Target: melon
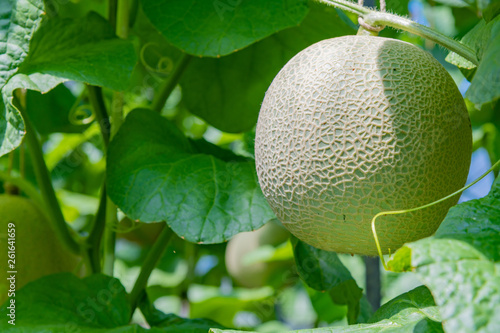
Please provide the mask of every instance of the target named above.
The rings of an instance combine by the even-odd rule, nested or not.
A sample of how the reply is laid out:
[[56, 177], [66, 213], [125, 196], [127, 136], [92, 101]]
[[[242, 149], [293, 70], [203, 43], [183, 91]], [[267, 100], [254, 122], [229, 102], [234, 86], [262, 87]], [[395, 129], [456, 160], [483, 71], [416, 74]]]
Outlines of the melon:
[[[290, 234], [281, 224], [280, 222], [275, 219], [269, 222], [259, 229], [255, 231], [243, 232], [236, 235], [228, 242], [225, 254], [225, 260], [227, 271], [236, 283], [241, 286], [248, 288], [255, 288], [270, 284], [274, 282], [283, 283], [284, 275], [280, 275], [279, 272], [291, 268], [291, 262], [287, 260], [281, 261], [261, 262], [247, 263], [248, 259], [248, 255], [250, 255], [263, 246], [269, 246], [273, 247], [281, 244], [289, 238]], [[278, 281], [271, 281], [276, 277]]]
[[[430, 54], [407, 42], [374, 36], [346, 36], [322, 41], [312, 45], [296, 55], [282, 68], [269, 87], [261, 107], [256, 130], [255, 151], [257, 175], [264, 195], [276, 215], [286, 228], [299, 239], [317, 248], [336, 252], [376, 256], [377, 252], [371, 228], [371, 220], [378, 212], [414, 208], [437, 200], [463, 187], [467, 178], [472, 148], [471, 124], [464, 101], [451, 76]], [[410, 213], [382, 217], [377, 220], [377, 232], [384, 253], [393, 252], [404, 244], [433, 234], [444, 218], [449, 208], [457, 202], [458, 195], [448, 200], [428, 208]]]
[[[76, 272], [82, 276], [85, 272], [80, 263], [82, 259], [71, 253], [64, 247], [56, 236], [47, 219], [37, 206], [29, 199], [18, 196], [1, 194], [0, 199], [0, 304], [6, 301], [11, 282], [7, 279], [11, 274], [7, 271], [17, 271], [15, 282], [15, 289], [19, 290], [27, 283], [47, 275], [62, 272]], [[10, 223], [15, 224], [15, 267], [10, 267], [8, 253], [9, 249], [9, 235]]]

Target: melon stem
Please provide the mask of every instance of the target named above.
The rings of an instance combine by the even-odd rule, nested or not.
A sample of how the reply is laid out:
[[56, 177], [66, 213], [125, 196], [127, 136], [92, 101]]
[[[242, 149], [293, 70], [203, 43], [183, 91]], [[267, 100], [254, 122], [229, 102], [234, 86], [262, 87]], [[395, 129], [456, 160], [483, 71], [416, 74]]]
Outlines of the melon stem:
[[393, 28], [403, 30], [430, 40], [445, 47], [449, 50], [461, 56], [476, 66], [480, 63], [479, 62], [476, 54], [471, 48], [445, 35], [440, 33], [433, 29], [417, 23], [409, 19], [393, 14], [382, 12], [364, 7], [346, 0], [316, 0], [317, 2], [336, 7], [343, 10], [356, 14], [362, 17], [365, 23], [371, 26], [389, 26]]
[[371, 227], [378, 253], [384, 268], [387, 272], [389, 270], [384, 259], [380, 244], [376, 230], [376, 219], [381, 216], [402, 214], [411, 212], [427, 208], [447, 200], [464, 191], [474, 185], [482, 179], [491, 172], [500, 166], [500, 159], [494, 165], [478, 178], [466, 186], [438, 200], [419, 207], [404, 210], [386, 211], [380, 212], [375, 215], [372, 219], [371, 223]]

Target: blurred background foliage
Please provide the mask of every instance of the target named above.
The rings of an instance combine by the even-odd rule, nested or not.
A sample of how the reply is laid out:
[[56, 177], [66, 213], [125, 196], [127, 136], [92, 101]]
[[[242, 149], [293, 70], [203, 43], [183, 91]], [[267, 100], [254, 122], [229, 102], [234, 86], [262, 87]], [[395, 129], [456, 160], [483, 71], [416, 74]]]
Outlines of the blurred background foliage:
[[[212, 319], [227, 327], [252, 328], [265, 332], [314, 327], [342, 325], [346, 323], [347, 306], [334, 304], [329, 297], [306, 286], [298, 277], [293, 258], [293, 249], [286, 235], [277, 240], [259, 238], [258, 232], [238, 234], [238, 244], [197, 245], [174, 237], [160, 263], [151, 275], [147, 292], [156, 307], [166, 313], [174, 313], [184, 317], [203, 317]], [[105, 159], [102, 140], [83, 84], [70, 81], [43, 95], [33, 91], [27, 92], [28, 112], [42, 138], [44, 153], [65, 217], [76, 231], [85, 233], [97, 208], [100, 187], [105, 174]], [[138, 15], [134, 17], [131, 36], [140, 56], [140, 61], [133, 74], [133, 83], [124, 94], [125, 112], [151, 103], [154, 95], [180, 55], [156, 30], [138, 6]], [[462, 37], [481, 20], [481, 2], [462, 0], [387, 0], [387, 8], [457, 39]], [[205, 140], [244, 156], [253, 156], [254, 129], [241, 133], [227, 133], [220, 131], [192, 113], [183, 99], [182, 83], [174, 89], [161, 113], [178, 126], [189, 138]], [[142, 224], [131, 220], [122, 214], [115, 228], [118, 233], [116, 269], [115, 273], [129, 292], [139, 272], [143, 259], [165, 223]], [[467, 101], [473, 128], [474, 150], [469, 180], [476, 178], [500, 158], [500, 103], [498, 100], [479, 106]], [[427, 50], [446, 67], [463, 95], [470, 84], [465, 73], [445, 61], [448, 51], [431, 42], [407, 33], [387, 28], [379, 35], [408, 41]], [[421, 284], [411, 273], [398, 274], [382, 271], [382, 303]], [[72, 0], [60, 7], [60, 16], [74, 18], [83, 17], [90, 11], [95, 11], [106, 17], [107, 4], [105, 0]], [[0, 171], [6, 171], [12, 164], [15, 172], [24, 173], [27, 179], [36, 184], [28, 155], [23, 149], [17, 149], [11, 155], [0, 158]], [[365, 289], [365, 267], [360, 256], [340, 255], [340, 259], [349, 270], [360, 287]], [[463, 193], [461, 202], [487, 195], [495, 176], [489, 175], [477, 185]], [[229, 267], [227, 259], [233, 257], [247, 272], [256, 271], [260, 277], [249, 282], [238, 275], [237, 268]], [[340, 13], [343, 20], [352, 25], [357, 21], [357, 16]], [[137, 310], [134, 321], [140, 323], [145, 321]], [[111, 103], [111, 92], [105, 90], [106, 103]], [[366, 6], [374, 2], [365, 1]], [[229, 253], [232, 249], [240, 252]]]

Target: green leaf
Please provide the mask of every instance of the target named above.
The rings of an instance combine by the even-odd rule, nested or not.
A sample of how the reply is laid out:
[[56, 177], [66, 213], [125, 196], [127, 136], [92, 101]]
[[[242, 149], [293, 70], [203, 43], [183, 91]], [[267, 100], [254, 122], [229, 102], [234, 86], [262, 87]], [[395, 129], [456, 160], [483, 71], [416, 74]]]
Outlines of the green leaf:
[[253, 161], [237, 159], [232, 161], [224, 161], [214, 156], [197, 152], [199, 145], [194, 146], [172, 123], [151, 110], [137, 109], [130, 113], [109, 147], [108, 158], [107, 183], [110, 198], [129, 216], [144, 222], [165, 221], [180, 236], [192, 242], [215, 243], [224, 242], [239, 232], [257, 229], [274, 216], [263, 196], [257, 183]]
[[[0, 3], [0, 48], [0, 90], [2, 89], [11, 76], [15, 74], [19, 66], [27, 56], [29, 44], [33, 34], [37, 29], [42, 19], [43, 9], [43, 0], [37, 0], [30, 1], [26, 0], [8, 0]], [[24, 133], [24, 124], [18, 111], [12, 107], [5, 106], [10, 102], [9, 98], [0, 93], [0, 157], [14, 149], [21, 143]]]
[[218, 57], [226, 55], [243, 48], [276, 32], [299, 24], [305, 16], [308, 9], [306, 4], [307, 0], [277, 0], [273, 1], [261, 0], [238, 0], [234, 1], [220, 0], [163, 0], [159, 1], [141, 1], [144, 12], [149, 19], [171, 44], [187, 53], [198, 56]]
[[318, 249], [301, 241], [292, 236], [292, 241], [295, 259], [299, 275], [304, 282], [310, 287], [319, 291], [327, 291], [345, 282], [353, 279], [350, 272], [341, 262], [336, 253]]
[[70, 20], [57, 18], [46, 21], [34, 34], [30, 43], [28, 55], [21, 64], [17, 63], [11, 65], [16, 67], [16, 73], [8, 79], [2, 89], [2, 96], [3, 102], [0, 111], [0, 156], [16, 148], [20, 143], [24, 134], [24, 125], [20, 113], [13, 105], [13, 91], [19, 88], [39, 91], [45, 93], [64, 81], [75, 80], [95, 85], [101, 85], [112, 89], [121, 90], [126, 88], [136, 60], [135, 52], [132, 45], [129, 41], [121, 40], [115, 37], [111, 28], [106, 20], [93, 12], [79, 20]]
[[426, 286], [421, 286], [400, 295], [388, 302], [378, 309], [376, 313], [369, 320], [370, 323], [375, 323], [385, 319], [391, 319], [399, 321], [408, 320], [414, 313], [418, 312], [423, 314], [432, 321], [440, 323], [441, 319], [438, 308], [435, 304], [434, 298]]
[[411, 243], [405, 245], [402, 249], [397, 251], [392, 261], [388, 263], [390, 268], [396, 271], [412, 269], [432, 293], [441, 313], [445, 330], [449, 332], [494, 332], [500, 325], [500, 318], [496, 315], [500, 310], [500, 257], [499, 253], [500, 233], [500, 183], [496, 181], [489, 195], [481, 199], [468, 202], [453, 207], [434, 236]]
[[183, 89], [183, 100], [188, 110], [222, 131], [234, 133], [250, 130], [256, 123], [260, 107], [266, 91], [273, 79], [286, 62], [301, 50], [320, 40], [337, 36], [356, 33], [355, 27], [344, 22], [339, 13], [334, 8], [322, 6], [312, 3], [310, 12], [300, 26], [282, 31], [231, 55], [217, 59], [204, 58], [200, 59], [196, 58], [192, 59], [182, 78], [180, 83]]
[[20, 67], [19, 71], [27, 75], [39, 85], [43, 82], [35, 79], [38, 77], [30, 74], [40, 73], [49, 74], [60, 81], [73, 80], [117, 90], [123, 90], [127, 88], [133, 68], [136, 62], [135, 50], [129, 41], [118, 39], [115, 35], [112, 28], [104, 18], [91, 11], [86, 17], [78, 20], [64, 19], [52, 19], [43, 24], [34, 36], [30, 46], [30, 51], [27, 58]]
[[299, 275], [304, 282], [310, 287], [319, 291], [328, 291], [333, 302], [339, 305], [348, 305], [348, 311], [347, 317], [350, 324], [356, 323], [360, 310], [360, 300], [362, 296], [362, 291], [358, 286], [348, 270], [342, 263], [335, 252], [331, 252], [315, 248], [293, 237], [292, 240], [295, 259]]
[[351, 325], [356, 323], [361, 311], [360, 302], [363, 295], [361, 287], [359, 288], [355, 280], [351, 279], [343, 282], [337, 285], [329, 290], [329, 294], [333, 302], [340, 305], [347, 305], [348, 310], [347, 313], [347, 322]]
[[481, 199], [471, 200], [451, 208], [442, 224], [435, 234], [434, 238], [447, 239], [456, 239], [470, 244], [488, 258], [496, 262], [500, 261], [500, 193], [494, 194], [493, 193]]
[[28, 53], [29, 42], [33, 34], [37, 29], [42, 19], [44, 8], [42, 0], [21, 0], [15, 1], [13, 0], [1, 1], [0, 8], [0, 16], [3, 20], [0, 20], [0, 88], [2, 88], [11, 76], [16, 72], [18, 67], [26, 57]]
[[86, 111], [81, 115], [90, 118], [91, 114], [90, 106], [72, 109], [77, 99], [64, 85], [59, 85], [46, 94], [42, 94], [36, 91], [29, 90], [26, 94], [26, 111], [30, 118], [38, 133], [42, 135], [46, 135], [57, 132], [64, 133], [81, 133], [91, 125], [83, 123], [77, 116], [77, 110]]
[[[473, 78], [470, 86], [465, 95], [471, 102], [481, 105], [495, 100], [500, 98], [500, 62], [498, 55], [500, 52], [500, 15], [488, 23], [482, 20], [468, 33], [463, 38], [461, 42], [475, 51], [480, 62]], [[476, 66], [454, 53], [450, 53], [445, 60], [464, 69], [472, 69]]]
[[319, 320], [329, 323], [343, 319], [347, 314], [347, 307], [339, 305], [333, 302], [331, 298], [328, 293], [323, 293], [315, 290], [311, 288], [308, 288], [308, 293], [313, 307], [318, 316]]
[[411, 266], [425, 285], [430, 289], [439, 308], [441, 313], [445, 330], [449, 332], [493, 332], [500, 326], [500, 318], [496, 315], [500, 310], [500, 264], [492, 262], [478, 251], [468, 244], [461, 241], [450, 239], [438, 239], [429, 238], [405, 245], [411, 250], [411, 256], [403, 256], [396, 254], [393, 261], [404, 261]]
[[56, 333], [77, 331], [82, 332], [118, 332], [112, 328], [121, 327], [120, 332], [142, 332], [137, 325], [126, 326], [129, 320], [130, 308], [127, 295], [122, 285], [117, 279], [102, 275], [93, 275], [81, 280], [69, 273], [62, 273], [44, 277], [35, 281], [16, 291], [15, 304], [16, 321], [14, 326], [8, 323], [5, 319], [10, 311], [7, 307], [8, 302], [0, 308], [0, 314], [3, 319], [0, 323], [0, 331], [5, 333], [16, 332], [50, 332]]
[[[341, 327], [329, 327], [291, 331], [289, 333], [344, 333], [351, 332], [376, 333], [380, 332], [409, 333], [439, 333], [443, 331], [437, 307], [436, 307], [429, 291], [424, 287], [419, 287], [415, 289], [403, 294], [388, 302], [377, 311], [372, 318], [376, 322], [368, 324], [360, 324]], [[233, 333], [242, 331], [216, 329], [214, 328], [209, 331], [215, 333]], [[450, 331], [454, 333], [459, 331]]]

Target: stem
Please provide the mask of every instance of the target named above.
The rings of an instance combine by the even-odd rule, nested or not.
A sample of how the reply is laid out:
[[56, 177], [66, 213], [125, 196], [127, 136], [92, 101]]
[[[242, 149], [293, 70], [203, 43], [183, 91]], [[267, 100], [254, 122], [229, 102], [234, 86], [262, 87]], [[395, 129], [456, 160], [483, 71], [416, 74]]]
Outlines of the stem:
[[54, 230], [59, 238], [72, 253], [79, 254], [81, 250], [78, 242], [73, 237], [67, 224], [66, 223], [56, 196], [47, 167], [44, 160], [42, 148], [35, 131], [27, 114], [22, 106], [18, 103], [15, 103], [24, 119], [26, 130], [25, 141], [28, 146], [32, 161], [35, 174], [42, 196], [44, 202], [51, 217], [49, 220], [52, 224]]
[[131, 0], [130, 8], [129, 23], [129, 27], [133, 27], [133, 26], [135, 23], [137, 17], [138, 9], [139, 5], [138, 0]]
[[107, 149], [110, 139], [110, 122], [108, 114], [105, 106], [104, 99], [102, 93], [102, 88], [97, 86], [87, 85], [88, 94], [89, 100], [91, 104], [100, 127], [104, 143]]
[[91, 231], [87, 239], [87, 243], [89, 247], [88, 251], [88, 255], [90, 260], [90, 265], [88, 266], [92, 268], [93, 273], [101, 273], [101, 241], [103, 233], [105, 228], [106, 220], [106, 210], [107, 196], [106, 192], [105, 181], [102, 187], [98, 210], [94, 219]]
[[160, 88], [159, 92], [155, 96], [153, 100], [151, 108], [155, 111], [160, 112], [162, 109], [171, 93], [177, 84], [182, 74], [191, 60], [192, 56], [184, 53], [176, 65], [173, 71]]
[[376, 231], [375, 223], [377, 218], [381, 216], [402, 214], [424, 209], [447, 200], [471, 187], [485, 177], [491, 172], [500, 166], [500, 159], [489, 169], [485, 173], [475, 180], [468, 185], [452, 193], [447, 196], [435, 201], [419, 207], [404, 210], [388, 211], [380, 212], [375, 215], [372, 219], [371, 224], [372, 231], [378, 252], [383, 265], [386, 270], [389, 270], [383, 257], [383, 255], [379, 241]]
[[393, 14], [387, 13], [373, 12], [364, 17], [366, 23], [373, 25], [386, 25], [394, 28], [403, 30], [428, 39], [445, 47], [451, 51], [458, 54], [472, 63], [477, 66], [479, 63], [475, 52], [465, 45], [448, 37], [445, 35], [438, 32], [431, 28], [419, 24], [408, 19], [403, 18]]
[[113, 276], [114, 269], [115, 253], [115, 247], [116, 239], [115, 228], [118, 223], [117, 216], [117, 208], [113, 202], [107, 197], [106, 202], [105, 219], [106, 221], [104, 233], [103, 247], [104, 251], [103, 266], [103, 272], [108, 275]]
[[140, 297], [146, 287], [149, 277], [151, 273], [164, 253], [170, 240], [173, 235], [173, 231], [167, 226], [165, 226], [155, 242], [153, 246], [149, 252], [143, 264], [139, 275], [129, 296], [131, 307], [132, 314], [136, 307]]
[[366, 288], [366, 294], [368, 301], [372, 307], [373, 311], [377, 311], [381, 304], [381, 279], [380, 264], [379, 260], [375, 257], [364, 257], [365, 268], [366, 270], [365, 276]]
[[384, 25], [403, 30], [428, 39], [433, 41], [445, 47], [451, 51], [456, 53], [476, 65], [480, 64], [474, 51], [465, 45], [432, 29], [405, 18], [389, 13], [383, 13], [363, 7], [345, 0], [315, 0], [321, 3], [337, 7], [344, 10], [354, 13], [363, 17], [364, 21], [368, 24], [373, 26]]
[[109, 0], [108, 5], [108, 20], [112, 28], [115, 29], [116, 25], [117, 17], [117, 11], [118, 3], [117, 5], [118, 0]]
[[129, 0], [118, 0], [118, 7], [116, 13], [116, 24], [115, 29], [116, 35], [120, 38], [124, 39], [128, 38], [129, 32], [129, 27], [130, 7]]

